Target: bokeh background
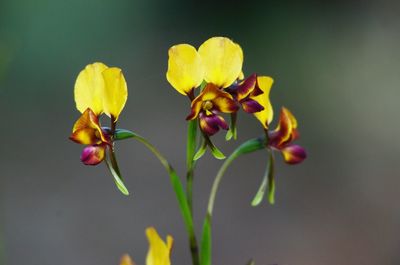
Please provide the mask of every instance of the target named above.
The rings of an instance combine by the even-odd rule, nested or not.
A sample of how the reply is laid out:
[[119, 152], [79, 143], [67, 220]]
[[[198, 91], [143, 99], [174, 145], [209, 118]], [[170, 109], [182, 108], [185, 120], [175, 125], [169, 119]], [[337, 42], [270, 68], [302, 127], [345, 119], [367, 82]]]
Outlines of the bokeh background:
[[[135, 141], [120, 143], [117, 148], [120, 164], [132, 196], [124, 197], [117, 190], [105, 166], [85, 167], [78, 161], [82, 147], [68, 140], [72, 125], [79, 115], [73, 101], [73, 85], [78, 72], [88, 63], [98, 61], [123, 68], [128, 83], [129, 97], [119, 125], [145, 135], [168, 157], [182, 176], [184, 172], [187, 100], [170, 87], [165, 78], [168, 47], [184, 42], [198, 46], [211, 36], [228, 36], [241, 45], [245, 53], [244, 72], [249, 74], [253, 72], [273, 76], [275, 82], [271, 95], [276, 112], [284, 104], [298, 117], [301, 135], [299, 143], [307, 148], [310, 157], [299, 166], [286, 166], [279, 158], [277, 165], [277, 203], [273, 207], [265, 203], [255, 209], [249, 204], [260, 183], [266, 161], [265, 153], [261, 152], [242, 157], [229, 169], [217, 197], [214, 225], [213, 264], [245, 264], [250, 257], [258, 264], [301, 265], [400, 264], [400, 208], [399, 203], [400, 177], [400, 122], [400, 25], [399, 8], [395, 1], [341, 1], [301, 2], [264, 1], [260, 2], [212, 1], [56, 0], [0, 0], [0, 132], [1, 264], [13, 265], [74, 264], [116, 264], [123, 253], [130, 253], [138, 264], [144, 264], [147, 247], [144, 229], [153, 224], [164, 237], [168, 232], [175, 237], [173, 264], [190, 264], [186, 235], [168, 178], [159, 162], [141, 145]], [[195, 222], [199, 233], [213, 177], [221, 163], [208, 154], [200, 161], [195, 181]], [[242, 114], [239, 118], [239, 140], [225, 144], [222, 134], [214, 139], [226, 154], [242, 141], [261, 134], [257, 120]]]

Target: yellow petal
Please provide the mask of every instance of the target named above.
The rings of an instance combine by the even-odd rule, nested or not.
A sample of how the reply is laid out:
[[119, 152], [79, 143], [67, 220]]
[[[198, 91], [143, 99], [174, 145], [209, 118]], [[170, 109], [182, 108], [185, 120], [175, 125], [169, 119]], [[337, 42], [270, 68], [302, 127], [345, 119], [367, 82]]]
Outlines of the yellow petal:
[[129, 255], [126, 254], [122, 256], [120, 261], [120, 265], [135, 265], [135, 264]]
[[290, 110], [284, 107], [282, 107], [282, 110], [288, 118], [289, 118], [293, 129], [296, 129], [298, 125], [296, 118], [294, 116]]
[[169, 265], [171, 264], [170, 259], [170, 255], [173, 243], [173, 239], [171, 236], [167, 236], [167, 243], [164, 242], [160, 237], [155, 229], [156, 228], [151, 227], [146, 229], [146, 233], [149, 243], [149, 249], [146, 260], [146, 265]]
[[102, 114], [103, 110], [102, 96], [104, 88], [104, 82], [102, 74], [103, 71], [108, 68], [107, 66], [102, 63], [96, 63], [87, 65], [84, 70], [81, 71], [78, 76], [75, 83], [74, 93], [76, 105], [77, 109], [82, 113], [89, 107], [96, 115]]
[[113, 116], [117, 120], [119, 115], [124, 107], [127, 99], [128, 94], [127, 89], [127, 84], [124, 77], [121, 69], [114, 67], [106, 69], [102, 73], [102, 77], [103, 75], [105, 85], [104, 87], [102, 99], [103, 99], [103, 105], [104, 113], [109, 116]]
[[213, 37], [203, 43], [199, 49], [199, 53], [204, 64], [205, 68], [205, 81], [212, 83], [221, 88], [225, 88], [229, 86], [241, 75], [243, 60], [243, 53], [241, 47], [227, 38], [223, 37]]
[[270, 90], [272, 86], [274, 80], [270, 77], [264, 76], [261, 76], [257, 77], [257, 85], [263, 92], [264, 93], [252, 98], [255, 100], [264, 107], [264, 110], [254, 113], [255, 117], [261, 122], [265, 129], [267, 129], [273, 118], [273, 111], [271, 103], [269, 97]]
[[73, 127], [72, 136], [71, 134], [70, 139], [78, 143], [83, 144], [97, 144], [101, 142], [109, 143], [102, 131], [97, 117], [92, 110], [88, 108], [83, 113], [80, 118], [76, 121]]
[[168, 70], [166, 74], [166, 77], [169, 83], [181, 94], [186, 95], [194, 88], [198, 87], [202, 82], [204, 78], [204, 67], [201, 59], [198, 53], [194, 47], [190, 45], [186, 44], [180, 44], [171, 47], [168, 52], [169, 56], [168, 65]]

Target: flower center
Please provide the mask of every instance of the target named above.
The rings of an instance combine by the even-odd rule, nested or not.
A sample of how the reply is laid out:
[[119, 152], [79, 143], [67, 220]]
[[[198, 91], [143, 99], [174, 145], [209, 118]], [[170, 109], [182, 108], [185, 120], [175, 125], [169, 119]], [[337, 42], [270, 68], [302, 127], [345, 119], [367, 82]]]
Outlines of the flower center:
[[98, 139], [102, 138], [101, 137], [100, 133], [96, 130], [95, 133], [95, 137]]
[[212, 102], [207, 100], [208, 101], [203, 102], [202, 108], [204, 109], [202, 110], [208, 111], [212, 110], [213, 106], [213, 103]]

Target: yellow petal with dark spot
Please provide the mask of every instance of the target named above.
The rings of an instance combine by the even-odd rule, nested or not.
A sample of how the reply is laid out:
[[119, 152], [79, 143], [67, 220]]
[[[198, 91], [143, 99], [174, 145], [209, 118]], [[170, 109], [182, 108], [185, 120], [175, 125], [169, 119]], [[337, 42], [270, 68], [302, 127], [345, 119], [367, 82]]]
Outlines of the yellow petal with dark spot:
[[273, 111], [271, 103], [269, 98], [269, 94], [273, 83], [273, 79], [271, 77], [265, 76], [261, 76], [257, 77], [257, 85], [263, 92], [263, 93], [259, 95], [252, 98], [254, 100], [264, 107], [264, 110], [254, 113], [255, 117], [261, 122], [265, 129], [267, 129], [273, 118]]
[[173, 239], [171, 236], [167, 236], [167, 241], [165, 242], [161, 239], [156, 230], [152, 227], [146, 229], [146, 233], [149, 243], [149, 249], [146, 260], [146, 265], [169, 265], [171, 264], [170, 259], [170, 255], [173, 243]]
[[105, 135], [104, 135], [102, 131], [97, 117], [92, 110], [88, 108], [83, 113], [77, 121], [75, 122], [70, 139], [78, 143], [87, 145], [88, 144], [97, 144], [102, 142], [107, 143], [109, 142]]
[[237, 78], [241, 76], [243, 60], [243, 53], [240, 46], [229, 39], [224, 37], [213, 37], [204, 42], [199, 48], [199, 53], [204, 64], [205, 68], [205, 81], [212, 83], [221, 88], [225, 88], [231, 85]]
[[74, 95], [77, 109], [82, 113], [89, 107], [97, 116], [103, 112], [103, 99], [102, 99], [105, 83], [102, 74], [103, 71], [108, 68], [105, 64], [97, 62], [96, 63], [90, 64], [85, 67], [85, 69], [80, 72], [75, 82]]
[[102, 77], [103, 75], [105, 85], [102, 98], [103, 100], [103, 110], [105, 114], [111, 117], [112, 116], [117, 120], [119, 115], [124, 107], [128, 97], [127, 84], [124, 77], [121, 68], [112, 67], [107, 69], [102, 72]]
[[168, 69], [166, 75], [168, 81], [180, 94], [187, 95], [194, 88], [198, 87], [202, 82], [204, 78], [204, 66], [200, 57], [197, 51], [193, 46], [186, 44], [180, 44], [171, 47], [168, 52], [169, 56], [168, 65]]

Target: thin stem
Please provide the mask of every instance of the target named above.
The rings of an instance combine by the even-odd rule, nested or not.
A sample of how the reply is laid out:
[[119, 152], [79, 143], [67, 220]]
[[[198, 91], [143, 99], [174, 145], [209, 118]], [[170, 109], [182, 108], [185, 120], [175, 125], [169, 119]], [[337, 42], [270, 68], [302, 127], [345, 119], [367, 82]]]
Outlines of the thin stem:
[[136, 134], [135, 134], [130, 136], [142, 143], [156, 156], [167, 171], [170, 176], [171, 183], [173, 187], [176, 194], [183, 218], [187, 232], [188, 232], [193, 265], [199, 265], [199, 253], [197, 245], [197, 241], [195, 233], [193, 224], [193, 220], [187, 199], [183, 190], [181, 183], [177, 174], [173, 167], [172, 167], [164, 156], [149, 142], [144, 138]]
[[193, 217], [193, 204], [192, 200], [193, 194], [193, 184], [194, 172], [195, 162], [193, 159], [195, 154], [196, 148], [197, 127], [197, 123], [195, 119], [194, 121], [189, 121], [188, 125], [187, 136], [187, 155], [186, 159], [187, 171], [186, 177], [187, 181], [186, 190], [187, 198], [191, 214], [192, 214]]
[[265, 136], [260, 138], [250, 139], [242, 144], [233, 151], [230, 156], [226, 159], [221, 167], [218, 172], [214, 180], [211, 190], [208, 205], [207, 212], [211, 218], [213, 210], [215, 201], [216, 194], [218, 190], [219, 185], [223, 177], [225, 172], [231, 163], [238, 157], [243, 154], [251, 153], [258, 150], [265, 148], [266, 144], [266, 140]]
[[[187, 153], [186, 162], [187, 168], [186, 181], [187, 179], [186, 188], [186, 196], [191, 216], [193, 220], [193, 190], [194, 172], [195, 162], [193, 159], [195, 154], [196, 148], [197, 124], [196, 120], [192, 121], [189, 121], [188, 125], [187, 136]], [[189, 240], [190, 242], [190, 246], [193, 265], [199, 265], [199, 253], [197, 240], [195, 236], [193, 230], [193, 236], [191, 236]]]
[[[118, 175], [122, 175], [120, 174], [120, 170], [117, 161], [114, 148], [114, 144], [113, 142], [109, 149], [109, 153], [110, 161], [112, 165], [113, 168]], [[113, 136], [115, 132], [116, 128], [116, 120], [114, 116], [111, 116], [111, 135]]]
[[214, 180], [211, 190], [207, 209], [207, 212], [210, 217], [211, 218], [214, 206], [215, 200], [219, 185], [224, 175], [224, 174], [229, 166], [239, 155], [236, 149], [224, 162], [220, 169], [219, 170]]

